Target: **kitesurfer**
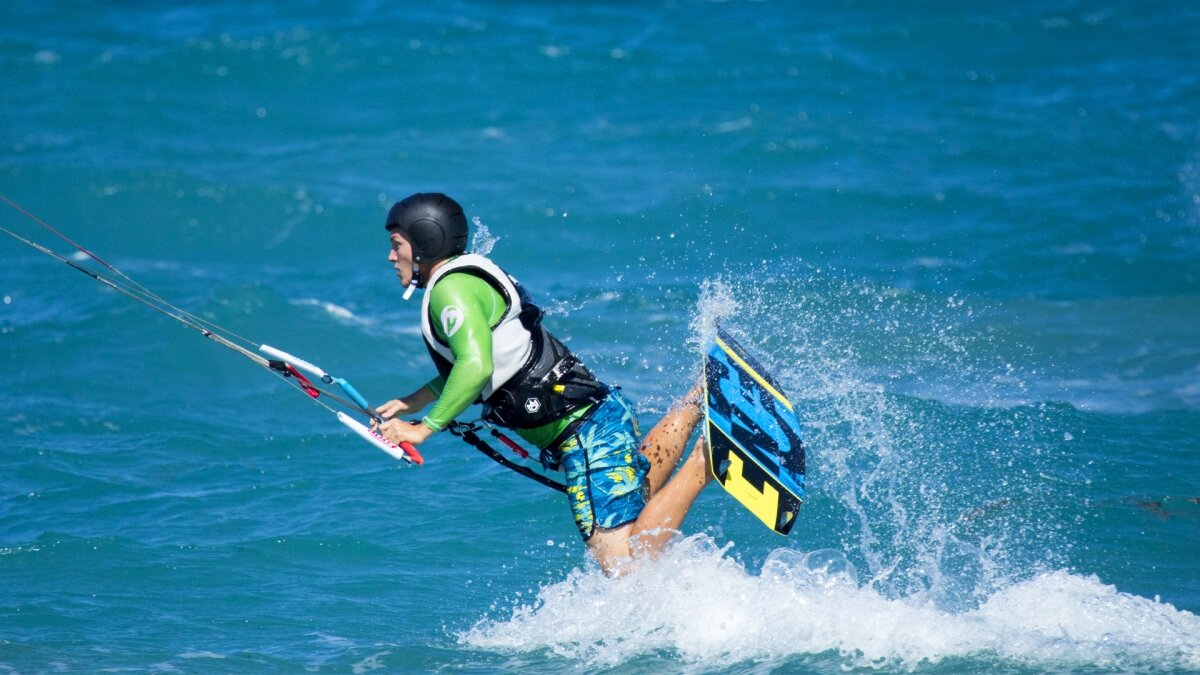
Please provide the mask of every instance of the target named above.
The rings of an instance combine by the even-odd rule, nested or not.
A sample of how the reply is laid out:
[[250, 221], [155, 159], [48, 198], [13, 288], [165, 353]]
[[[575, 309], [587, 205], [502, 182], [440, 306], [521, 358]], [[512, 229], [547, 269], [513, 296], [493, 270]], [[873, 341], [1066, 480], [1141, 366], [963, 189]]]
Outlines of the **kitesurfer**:
[[[439, 375], [410, 394], [377, 407], [384, 420], [377, 430], [392, 442], [419, 444], [449, 425], [473, 403], [483, 403], [483, 420], [512, 430], [540, 450], [540, 463], [548, 470], [564, 469], [567, 495], [575, 523], [588, 548], [605, 572], [612, 575], [634, 553], [658, 553], [680, 526], [697, 495], [711, 479], [701, 439], [673, 477], [688, 439], [703, 415], [700, 384], [681, 398], [643, 439], [640, 434], [634, 406], [620, 390], [603, 383], [542, 324], [542, 313], [517, 281], [485, 256], [465, 253], [470, 232], [462, 206], [442, 193], [417, 193], [393, 205], [385, 221], [391, 244], [389, 258], [409, 298], [415, 288], [425, 289], [421, 317], [423, 337]], [[418, 421], [396, 420], [396, 415], [417, 413], [433, 405]]]

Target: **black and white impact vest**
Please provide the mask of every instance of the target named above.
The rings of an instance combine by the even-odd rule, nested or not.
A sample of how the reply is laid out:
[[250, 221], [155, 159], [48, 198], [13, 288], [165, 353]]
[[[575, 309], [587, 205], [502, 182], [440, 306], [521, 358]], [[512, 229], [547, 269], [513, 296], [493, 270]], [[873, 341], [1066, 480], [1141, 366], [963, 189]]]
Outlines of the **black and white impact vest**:
[[431, 316], [430, 300], [435, 283], [453, 272], [471, 274], [488, 282], [504, 299], [507, 309], [497, 324], [493, 326], [493, 373], [476, 402], [484, 404], [483, 419], [494, 424], [517, 429], [538, 427], [555, 421], [589, 404], [603, 400], [608, 390], [568, 348], [541, 325], [543, 311], [532, 303], [521, 285], [492, 261], [480, 255], [466, 254], [445, 262], [429, 279], [422, 307], [422, 332], [427, 347], [441, 375], [448, 378], [455, 358], [448, 344], [439, 339], [432, 326], [442, 318]]

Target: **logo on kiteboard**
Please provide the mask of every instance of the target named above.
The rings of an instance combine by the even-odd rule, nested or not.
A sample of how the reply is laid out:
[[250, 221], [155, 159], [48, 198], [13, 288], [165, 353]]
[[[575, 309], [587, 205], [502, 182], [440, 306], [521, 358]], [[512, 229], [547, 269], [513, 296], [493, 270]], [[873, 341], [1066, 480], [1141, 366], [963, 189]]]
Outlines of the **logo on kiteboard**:
[[524, 407], [527, 412], [531, 414], [535, 414], [541, 409], [541, 403], [539, 399], [535, 397], [529, 397], [525, 403]]

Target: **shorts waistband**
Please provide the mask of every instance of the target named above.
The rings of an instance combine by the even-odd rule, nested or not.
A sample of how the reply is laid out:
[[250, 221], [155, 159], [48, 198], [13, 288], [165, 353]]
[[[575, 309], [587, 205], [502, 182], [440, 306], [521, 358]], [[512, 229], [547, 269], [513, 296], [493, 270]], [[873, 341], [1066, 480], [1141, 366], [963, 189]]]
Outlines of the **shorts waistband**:
[[568, 425], [547, 447], [557, 452], [561, 445], [574, 435], [580, 426], [592, 418], [598, 409], [605, 403], [615, 390], [611, 388], [604, 398], [594, 403], [581, 415], [568, 424]]

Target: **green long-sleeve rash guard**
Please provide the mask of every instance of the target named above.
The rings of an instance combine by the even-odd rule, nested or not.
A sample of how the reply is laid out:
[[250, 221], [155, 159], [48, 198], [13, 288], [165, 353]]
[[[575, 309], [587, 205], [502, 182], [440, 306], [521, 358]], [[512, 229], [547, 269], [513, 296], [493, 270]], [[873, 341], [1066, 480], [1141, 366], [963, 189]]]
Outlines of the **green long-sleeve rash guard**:
[[477, 399], [494, 371], [492, 328], [499, 324], [507, 309], [504, 299], [488, 282], [474, 275], [463, 273], [451, 273], [439, 280], [430, 291], [430, 307], [432, 327], [437, 337], [448, 344], [454, 356], [454, 364], [447, 378], [439, 375], [426, 385], [439, 397], [432, 409], [423, 420], [423, 424], [438, 432], [452, 421]]
[[[499, 324], [508, 308], [501, 294], [485, 280], [469, 273], [453, 272], [441, 278], [429, 291], [432, 327], [438, 337], [448, 344], [454, 356], [454, 363], [448, 377], [437, 376], [426, 385], [439, 397], [422, 422], [435, 431], [441, 430], [469, 407], [480, 395], [493, 373], [493, 328]], [[537, 428], [516, 430], [525, 440], [540, 448], [545, 447], [565, 429], [573, 419], [584, 412], [586, 408], [565, 418]]]

